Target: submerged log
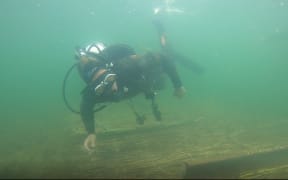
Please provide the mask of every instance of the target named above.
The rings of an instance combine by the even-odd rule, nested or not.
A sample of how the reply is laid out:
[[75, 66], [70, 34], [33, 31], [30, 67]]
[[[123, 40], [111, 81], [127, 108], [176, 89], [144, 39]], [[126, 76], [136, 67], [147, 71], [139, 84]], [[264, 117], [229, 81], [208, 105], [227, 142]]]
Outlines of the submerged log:
[[262, 178], [266, 179], [267, 178], [288, 178], [288, 148], [282, 149], [269, 152], [265, 152], [241, 157], [234, 158], [218, 161], [200, 164], [193, 165], [189, 165], [189, 163], [186, 163], [186, 172], [184, 178], [193, 179], [208, 179], [215, 178], [220, 179], [218, 178], [224, 179], [222, 178], [229, 179], [239, 178], [241, 179], [245, 178], [249, 179]]

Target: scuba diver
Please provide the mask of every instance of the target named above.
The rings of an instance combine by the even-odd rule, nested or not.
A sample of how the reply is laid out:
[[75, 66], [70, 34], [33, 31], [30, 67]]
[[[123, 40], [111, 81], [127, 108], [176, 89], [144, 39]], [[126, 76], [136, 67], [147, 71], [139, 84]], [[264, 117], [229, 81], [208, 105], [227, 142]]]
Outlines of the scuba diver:
[[[128, 99], [140, 93], [144, 93], [146, 98], [151, 100], [153, 114], [157, 120], [161, 120], [161, 114], [155, 101], [155, 91], [160, 83], [159, 76], [164, 73], [167, 74], [174, 87], [174, 95], [179, 98], [183, 97], [186, 92], [175, 66], [175, 62], [179, 62], [187, 67], [190, 67], [193, 71], [200, 72], [201, 68], [187, 58], [180, 55], [173, 50], [167, 41], [164, 27], [161, 21], [156, 19], [153, 22], [158, 32], [162, 51], [160, 52], [149, 52], [142, 54], [137, 54], [132, 47], [125, 44], [114, 44], [108, 46], [101, 42], [97, 42], [91, 43], [83, 47], [76, 47], [75, 58], [78, 61], [69, 70], [64, 80], [63, 87], [63, 94], [64, 100], [68, 108], [73, 112], [80, 113], [85, 129], [88, 134], [84, 142], [84, 146], [86, 150], [91, 151], [96, 145], [96, 139], [94, 113], [104, 108], [105, 105], [95, 110], [94, 106], [99, 103], [114, 102], [118, 102], [124, 99]], [[68, 104], [65, 95], [65, 82], [70, 72], [76, 66], [80, 76], [87, 85], [81, 93], [82, 97], [80, 108], [80, 112], [73, 110]], [[132, 107], [137, 119], [138, 124], [143, 124], [143, 117], [141, 117], [134, 111]]]
[[77, 48], [75, 58], [79, 61], [78, 66], [78, 70], [81, 77], [86, 82], [87, 86], [82, 92], [82, 99], [80, 107], [80, 114], [88, 135], [84, 142], [84, 147], [89, 151], [95, 146], [96, 140], [94, 114], [94, 107], [96, 103], [115, 102], [132, 97], [142, 92], [146, 98], [152, 100], [152, 109], [157, 120], [161, 120], [161, 114], [155, 101], [155, 80], [163, 71], [167, 74], [175, 88], [174, 95], [180, 98], [187, 92], [183, 86], [172, 59], [164, 53], [155, 53], [149, 52], [139, 56], [132, 48], [124, 44], [117, 44], [106, 47], [103, 43], [98, 42], [90, 44], [83, 48]]

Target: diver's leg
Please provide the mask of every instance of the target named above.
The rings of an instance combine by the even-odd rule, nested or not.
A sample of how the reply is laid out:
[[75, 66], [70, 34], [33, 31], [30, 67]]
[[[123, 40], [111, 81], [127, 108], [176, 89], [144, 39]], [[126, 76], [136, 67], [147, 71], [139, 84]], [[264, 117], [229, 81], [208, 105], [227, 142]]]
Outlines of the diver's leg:
[[190, 58], [179, 53], [173, 49], [167, 40], [167, 38], [164, 25], [162, 21], [159, 17], [156, 17], [153, 21], [153, 23], [158, 33], [161, 47], [164, 53], [171, 57], [172, 58], [180, 64], [181, 64], [185, 67], [194, 72], [200, 74], [204, 72], [204, 68], [202, 66], [195, 62]]
[[167, 47], [168, 49], [167, 39], [164, 26], [162, 22], [159, 18], [156, 18], [152, 21], [158, 33], [160, 44], [163, 50], [166, 51]]

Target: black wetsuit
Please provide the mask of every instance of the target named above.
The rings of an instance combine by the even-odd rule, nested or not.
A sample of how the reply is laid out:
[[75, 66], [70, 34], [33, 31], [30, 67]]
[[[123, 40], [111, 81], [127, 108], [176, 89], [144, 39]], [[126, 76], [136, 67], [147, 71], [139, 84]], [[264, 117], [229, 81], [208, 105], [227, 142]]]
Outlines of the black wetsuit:
[[[117, 81], [118, 91], [114, 94], [104, 94], [100, 96], [95, 94], [93, 90], [94, 86], [92, 82], [87, 82], [88, 84], [87, 88], [82, 92], [82, 100], [80, 110], [81, 117], [85, 126], [86, 131], [90, 134], [95, 132], [95, 128], [94, 115], [93, 108], [96, 103], [111, 101], [116, 101], [124, 96], [123, 89], [125, 87], [127, 88], [130, 95], [134, 90], [136, 95], [137, 92], [144, 92], [147, 98], [152, 93], [153, 89], [153, 77], [158, 73], [163, 72], [167, 73], [174, 86], [174, 88], [178, 88], [182, 86], [182, 83], [176, 70], [176, 68], [172, 60], [167, 55], [160, 53], [147, 53], [139, 58], [135, 59], [129, 57], [136, 54], [134, 50], [130, 47], [126, 45], [120, 44], [116, 44], [118, 45], [113, 45], [106, 48], [102, 51], [100, 55], [106, 59], [106, 64], [114, 63], [110, 70], [117, 75]], [[92, 71], [98, 67], [89, 67], [88, 69]], [[83, 75], [80, 76], [85, 77], [85, 72], [81, 71]], [[87, 71], [86, 74], [90, 74]], [[92, 87], [88, 87], [91, 85], [92, 83]], [[91, 64], [87, 65], [91, 66]]]

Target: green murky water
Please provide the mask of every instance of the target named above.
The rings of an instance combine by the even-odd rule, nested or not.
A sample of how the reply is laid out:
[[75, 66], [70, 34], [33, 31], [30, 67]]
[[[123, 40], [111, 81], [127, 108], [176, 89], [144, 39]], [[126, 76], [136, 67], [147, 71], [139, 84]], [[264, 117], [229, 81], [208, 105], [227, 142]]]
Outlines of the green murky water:
[[[179, 100], [172, 96], [172, 86], [168, 82], [166, 89], [159, 92], [158, 102], [164, 117], [163, 124], [192, 121], [195, 125], [178, 136], [184, 138], [186, 143], [202, 141], [192, 147], [182, 144], [168, 145], [162, 140], [178, 137], [174, 134], [159, 137], [159, 143], [173, 151], [176, 146], [178, 151], [191, 152], [194, 162], [200, 162], [203, 157], [193, 149], [215, 144], [220, 146], [211, 146], [210, 151], [212, 160], [220, 156], [215, 152], [222, 152], [221, 158], [260, 150], [287, 147], [288, 97], [288, 60], [288, 0], [182, 0], [168, 1], [100, 0], [0, 0], [0, 49], [0, 80], [1, 84], [0, 105], [1, 124], [0, 129], [0, 177], [104, 177], [109, 174], [113, 177], [128, 177], [134, 170], [126, 171], [102, 159], [100, 165], [94, 162], [97, 155], [89, 155], [83, 151], [81, 146], [85, 136], [79, 116], [71, 113], [64, 105], [61, 92], [63, 78], [67, 70], [74, 62], [74, 46], [94, 40], [100, 40], [110, 44], [119, 42], [128, 43], [140, 53], [150, 50], [156, 51], [160, 50], [156, 32], [151, 22], [153, 18], [153, 9], [160, 7], [165, 11], [163, 18], [167, 31], [167, 35], [175, 50], [186, 56], [204, 68], [203, 74], [197, 74], [184, 66], [176, 64], [187, 92], [186, 98]], [[110, 130], [121, 128], [136, 128], [135, 118], [125, 101], [111, 106], [97, 114], [98, 126]], [[80, 91], [85, 86], [74, 71], [67, 82], [67, 95], [72, 106], [79, 109]], [[137, 156], [129, 145], [124, 145], [129, 151], [105, 145], [106, 140], [100, 138], [98, 150], [110, 161], [124, 152], [131, 152], [130, 158]], [[141, 95], [135, 99], [135, 106], [142, 112], [147, 114], [148, 119], [143, 128], [157, 124], [154, 120], [148, 104]], [[155, 153], [155, 157], [140, 156], [145, 162], [145, 158], [156, 158], [161, 148], [154, 148], [156, 136], [146, 142], [151, 149], [144, 148], [150, 155]], [[157, 177], [150, 173], [136, 173], [135, 177]], [[239, 141], [243, 146], [232, 147], [232, 139]], [[223, 141], [230, 146], [224, 150]], [[133, 133], [123, 139], [133, 138]], [[174, 155], [167, 150], [169, 157]], [[210, 142], [212, 135], [216, 140]], [[175, 126], [175, 133], [180, 133]], [[162, 174], [155, 169], [155, 174]], [[175, 177], [166, 173], [167, 177]], [[210, 156], [205, 156], [208, 162]], [[124, 162], [117, 162], [123, 166]], [[96, 174], [93, 168], [98, 169]], [[137, 164], [133, 167], [137, 169]]]

